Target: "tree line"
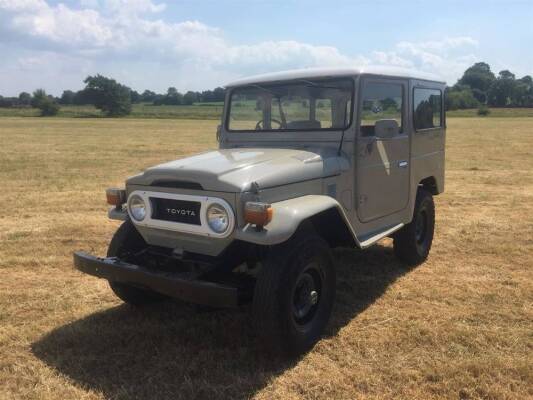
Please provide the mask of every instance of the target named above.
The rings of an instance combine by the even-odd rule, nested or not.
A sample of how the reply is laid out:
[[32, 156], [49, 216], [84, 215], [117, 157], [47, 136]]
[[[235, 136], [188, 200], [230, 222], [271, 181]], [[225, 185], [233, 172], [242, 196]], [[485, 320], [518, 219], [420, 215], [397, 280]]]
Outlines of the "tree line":
[[531, 76], [527, 75], [521, 78], [517, 79], [515, 75], [508, 70], [503, 70], [499, 72], [497, 76], [492, 72], [489, 65], [483, 62], [478, 62], [466, 70], [463, 75], [454, 86], [446, 88], [446, 106], [448, 110], [475, 108], [482, 106], [501, 107], [533, 107], [533, 80]]
[[[65, 90], [59, 98], [49, 95], [42, 89], [38, 89], [32, 94], [25, 92], [20, 93], [18, 97], [0, 97], [0, 107], [31, 107], [40, 108], [42, 116], [55, 115], [59, 110], [61, 105], [93, 105], [109, 116], [121, 116], [128, 115], [131, 111], [132, 104], [140, 103], [158, 105], [190, 105], [199, 103], [224, 102], [225, 90], [219, 86], [213, 90], [180, 92], [174, 87], [169, 87], [165, 94], [159, 94], [149, 90], [139, 93], [113, 79], [99, 75], [89, 76], [84, 80], [85, 87], [80, 91]], [[500, 71], [497, 76], [492, 72], [489, 65], [483, 62], [478, 62], [467, 69], [456, 84], [446, 89], [446, 110], [452, 110], [485, 107], [533, 107], [533, 78], [528, 75], [518, 79], [514, 74], [507, 70]]]
[[[213, 90], [197, 91], [188, 91], [184, 93], [179, 92], [175, 87], [169, 87], [165, 94], [159, 94], [150, 90], [146, 90], [141, 93], [119, 84], [129, 92], [130, 101], [132, 104], [145, 103], [156, 105], [191, 105], [195, 103], [224, 102], [225, 89], [218, 87]], [[107, 89], [113, 90], [113, 86], [117, 85], [116, 81], [98, 75], [94, 77], [88, 77], [84, 82], [88, 84], [85, 88], [76, 92], [69, 90], [65, 90], [57, 100], [59, 104], [68, 105], [82, 105], [93, 104], [94, 98], [93, 91], [97, 85], [111, 86]]]
[[89, 76], [84, 80], [85, 87], [80, 91], [64, 90], [61, 96], [57, 97], [48, 94], [42, 89], [38, 89], [32, 94], [25, 92], [21, 92], [18, 97], [0, 97], [0, 107], [30, 107], [39, 108], [43, 116], [56, 115], [61, 105], [93, 105], [109, 116], [124, 116], [130, 114], [132, 105], [140, 103], [158, 105], [192, 105], [196, 103], [224, 102], [225, 91], [222, 87], [218, 87], [213, 90], [180, 92], [174, 87], [168, 87], [166, 94], [159, 94], [149, 90], [140, 93], [112, 79], [99, 75]]

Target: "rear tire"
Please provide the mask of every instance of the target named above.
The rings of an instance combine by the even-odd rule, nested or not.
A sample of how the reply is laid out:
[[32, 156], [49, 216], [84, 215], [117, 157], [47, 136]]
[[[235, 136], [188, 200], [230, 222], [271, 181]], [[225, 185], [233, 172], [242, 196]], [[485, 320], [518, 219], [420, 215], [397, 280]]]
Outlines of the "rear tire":
[[[126, 220], [115, 233], [108, 248], [107, 256], [120, 258], [125, 261], [129, 261], [135, 264], [134, 254], [140, 251], [148, 245], [130, 221]], [[126, 303], [135, 306], [140, 306], [164, 300], [166, 297], [155, 292], [133, 286], [120, 282], [109, 281], [110, 286], [115, 295]]]
[[252, 306], [254, 323], [260, 344], [273, 351], [297, 355], [307, 351], [319, 340], [330, 318], [335, 298], [336, 281], [335, 268], [330, 248], [324, 240], [313, 232], [300, 232], [284, 244], [272, 247], [262, 261], [262, 268], [257, 277]]
[[398, 259], [408, 265], [416, 265], [420, 264], [426, 260], [430, 251], [434, 234], [435, 218], [435, 209], [432, 195], [424, 189], [420, 188], [418, 191], [412, 221], [395, 234], [393, 244], [395, 253]]

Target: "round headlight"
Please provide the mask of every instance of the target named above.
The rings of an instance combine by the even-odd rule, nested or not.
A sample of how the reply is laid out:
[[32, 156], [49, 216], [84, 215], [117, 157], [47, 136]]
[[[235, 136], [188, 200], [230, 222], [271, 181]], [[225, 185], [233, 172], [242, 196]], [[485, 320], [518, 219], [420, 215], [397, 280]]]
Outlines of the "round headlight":
[[144, 201], [141, 197], [137, 195], [132, 195], [129, 201], [129, 208], [130, 214], [135, 220], [140, 221], [144, 220], [146, 216], [146, 205]]
[[229, 217], [227, 212], [225, 208], [220, 204], [214, 203], [208, 207], [206, 214], [206, 218], [209, 226], [213, 231], [220, 234], [225, 232], [228, 228], [229, 224]]

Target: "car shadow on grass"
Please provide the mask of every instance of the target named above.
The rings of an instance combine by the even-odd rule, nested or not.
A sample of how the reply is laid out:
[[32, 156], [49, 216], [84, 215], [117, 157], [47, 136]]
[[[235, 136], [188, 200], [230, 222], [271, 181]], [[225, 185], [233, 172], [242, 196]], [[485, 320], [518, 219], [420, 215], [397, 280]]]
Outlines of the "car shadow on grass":
[[[259, 351], [251, 328], [249, 307], [211, 312], [196, 312], [193, 307], [170, 302], [138, 309], [123, 305], [102, 311], [53, 330], [32, 345], [32, 351], [40, 359], [82, 387], [103, 394], [105, 398], [122, 399], [182, 399], [225, 398], [232, 399], [249, 398], [275, 377], [294, 366], [299, 360], [289, 360]], [[396, 279], [409, 271], [394, 258], [391, 247], [375, 246], [364, 252], [345, 249], [335, 251], [338, 267], [337, 303], [326, 336], [332, 336], [373, 303]]]

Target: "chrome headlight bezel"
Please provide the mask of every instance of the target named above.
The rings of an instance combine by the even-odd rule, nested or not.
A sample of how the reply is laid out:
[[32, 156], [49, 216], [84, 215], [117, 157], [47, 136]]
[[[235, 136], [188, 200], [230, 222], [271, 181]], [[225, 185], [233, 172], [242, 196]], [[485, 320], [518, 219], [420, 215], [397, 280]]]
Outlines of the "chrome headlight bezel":
[[132, 194], [128, 200], [128, 212], [131, 217], [136, 221], [141, 222], [146, 218], [147, 212], [147, 205], [144, 199], [140, 196], [136, 194]]
[[205, 217], [207, 224], [211, 230], [217, 234], [221, 235], [227, 232], [230, 226], [230, 216], [227, 209], [221, 204], [217, 202], [212, 202], [207, 208], [205, 213]]

